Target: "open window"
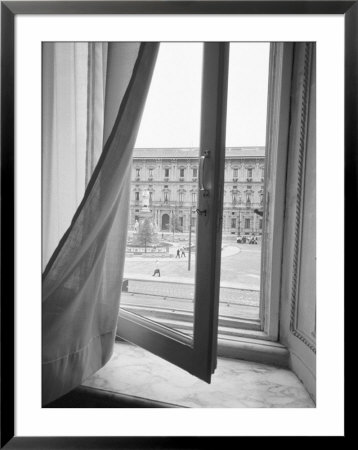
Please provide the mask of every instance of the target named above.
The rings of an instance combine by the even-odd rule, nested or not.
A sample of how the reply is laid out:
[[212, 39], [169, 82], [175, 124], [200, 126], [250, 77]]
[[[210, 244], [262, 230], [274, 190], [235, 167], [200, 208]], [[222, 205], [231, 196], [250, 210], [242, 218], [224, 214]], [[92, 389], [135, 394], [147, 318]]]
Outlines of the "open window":
[[[158, 355], [208, 382], [215, 368], [217, 354], [234, 357], [241, 357], [243, 353], [237, 350], [244, 340], [244, 352], [247, 359], [247, 345], [256, 341], [278, 341], [280, 266], [282, 247], [285, 173], [286, 169], [289, 107], [293, 44], [280, 43], [270, 44], [267, 81], [268, 87], [264, 99], [268, 106], [265, 120], [266, 146], [248, 151], [252, 153], [246, 164], [228, 166], [227, 161], [236, 149], [225, 148], [227, 100], [230, 44], [205, 43], [204, 48], [202, 88], [200, 147], [196, 160], [190, 162], [191, 170], [197, 170], [198, 179], [190, 180], [191, 189], [186, 192], [183, 185], [178, 185], [181, 209], [186, 194], [193, 204], [188, 212], [173, 206], [171, 210], [165, 211], [173, 202], [168, 201], [171, 184], [164, 185], [163, 197], [164, 209], [157, 210], [160, 233], [173, 233], [169, 238], [174, 243], [176, 233], [183, 229], [184, 219], [189, 225], [189, 244], [187, 248], [188, 267], [195, 270], [195, 279], [181, 284], [179, 297], [190, 291], [191, 299], [191, 310], [166, 301], [166, 288], [169, 296], [170, 286], [160, 283], [163, 307], [157, 304], [155, 308], [143, 301], [139, 308], [134, 296], [144, 294], [156, 295], [159, 290], [143, 288], [143, 280], [129, 278], [124, 274], [124, 292], [129, 283], [137, 288], [130, 293], [122, 292], [118, 329], [118, 336]], [[230, 228], [236, 244], [243, 236], [247, 243], [259, 241], [260, 245], [245, 247], [256, 251], [255, 269], [258, 273], [257, 287], [224, 287], [223, 282], [221, 256], [224, 245], [222, 238], [223, 225]], [[250, 299], [238, 308], [239, 312], [235, 316], [233, 306], [242, 295]], [[177, 178], [179, 183], [184, 166], [180, 166], [178, 158]], [[230, 196], [230, 214], [226, 212], [225, 201]], [[277, 350], [286, 356], [285, 352], [275, 347], [266, 346], [266, 351]], [[168, 302], [174, 313], [168, 321]], [[148, 249], [144, 240], [141, 251], [147, 253]], [[152, 262], [150, 269], [155, 277], [156, 267]], [[161, 155], [168, 171], [170, 161], [165, 162], [165, 155]], [[227, 295], [236, 297], [232, 303], [226, 299]], [[145, 158], [145, 149], [140, 149], [140, 156]], [[230, 188], [226, 187], [229, 176]], [[159, 165], [157, 171], [164, 173]], [[230, 311], [230, 316], [224, 311]]]
[[[283, 322], [287, 325], [288, 302], [292, 296], [290, 333], [302, 343], [306, 339], [312, 349], [316, 349], [308, 339], [308, 328], [313, 326], [314, 295], [309, 296], [309, 322], [306, 327], [294, 320], [300, 231], [302, 178], [306, 133], [313, 150], [314, 112], [308, 116], [308, 97], [315, 78], [310, 78], [314, 61], [313, 44], [274, 43], [265, 45], [270, 51], [266, 82], [268, 86], [265, 99], [267, 109], [265, 145], [245, 153], [240, 160], [225, 141], [227, 133], [227, 100], [230, 98], [230, 43], [195, 43], [202, 53], [194, 59], [199, 65], [195, 69], [186, 59], [186, 51], [174, 57], [173, 73], [164, 73], [165, 78], [175, 85], [175, 75], [188, 74], [181, 82], [185, 92], [194, 78], [200, 81], [195, 88], [198, 99], [198, 140], [184, 147], [146, 149], [135, 146], [136, 127], [131, 123], [123, 129], [132, 133], [132, 141], [125, 146], [126, 164], [118, 164], [118, 146], [113, 140], [127, 135], [117, 123], [106, 148], [110, 148], [110, 157], [100, 157], [108, 169], [126, 170], [125, 183], [121, 172], [112, 184], [104, 169], [95, 173], [102, 175], [116, 202], [108, 201], [106, 205], [119, 221], [108, 224], [116, 235], [112, 240], [110, 234], [100, 241], [107, 253], [116, 259], [100, 266], [100, 275], [94, 284], [98, 290], [98, 304], [101, 309], [108, 300], [113, 300], [113, 309], [105, 309], [104, 334], [108, 342], [107, 355], [103, 358], [103, 348], [95, 352], [99, 368], [110, 355], [117, 323], [117, 336], [144, 348], [208, 382], [215, 369], [217, 355], [254, 360], [252, 353], [255, 346], [261, 346], [257, 362], [273, 362], [264, 357], [275, 348], [287, 357], [289, 345], [282, 338]], [[238, 301], [240, 288], [222, 285], [223, 228], [235, 244], [254, 244], [260, 243], [259, 261], [262, 266], [255, 291], [256, 317], [244, 317], [241, 310], [238, 317], [223, 315], [220, 301], [228, 295]], [[146, 64], [155, 67], [158, 44], [135, 45], [130, 55], [133, 72], [129, 71], [128, 83], [120, 113], [139, 124], [141, 111], [147, 98], [145, 90], [153, 86]], [[162, 254], [187, 265], [187, 279], [183, 281], [161, 277]], [[68, 296], [67, 274], [72, 277], [80, 299], [94, 305], [92, 292], [85, 296], [78, 280], [85, 270], [71, 271], [67, 264], [63, 264], [65, 282], [61, 286], [64, 298]], [[100, 246], [92, 245], [92, 227], [84, 220], [86, 234], [81, 248], [89, 258], [83, 269], [94, 272], [93, 256]], [[291, 239], [290, 226], [294, 235], [292, 289], [282, 262]], [[98, 213], [103, 204], [93, 193], [93, 216], [101, 233], [104, 229], [101, 221], [113, 217], [106, 213]], [[138, 277], [125, 271], [121, 277], [125, 252], [135, 267], [136, 257], [141, 253], [141, 265], [137, 265]], [[112, 80], [117, 92], [118, 78], [114, 69], [123, 68], [121, 45], [111, 46], [111, 51], [119, 50], [117, 62], [108, 80]], [[192, 108], [192, 98], [181, 98], [189, 118]], [[95, 320], [84, 321], [81, 308], [79, 317], [86, 333], [89, 323], [97, 325]], [[127, 189], [121, 204], [116, 182]], [[158, 115], [157, 119], [164, 128], [167, 109]], [[52, 367], [61, 359], [57, 357], [44, 362]], [[141, 303], [132, 300], [144, 293], [146, 297]], [[296, 207], [296, 220], [286, 224]], [[149, 297], [158, 297], [158, 286], [162, 298], [151, 303]], [[67, 234], [79, 235], [71, 224]], [[130, 164], [133, 147], [136, 158], [131, 169]], [[119, 318], [117, 322], [118, 298], [120, 294], [121, 300]], [[65, 349], [63, 358], [77, 354]], [[314, 111], [314, 92], [313, 87], [310, 108]], [[291, 186], [297, 168], [297, 186]], [[108, 281], [108, 273], [113, 274], [113, 286]], [[128, 211], [130, 217], [128, 234], [126, 227]], [[56, 292], [49, 283], [49, 296]], [[309, 168], [314, 171], [312, 152]], [[93, 329], [96, 340], [103, 336]], [[58, 347], [54, 339], [53, 349], [56, 356]], [[108, 109], [103, 110], [105, 118], [111, 103], [109, 95]], [[126, 208], [129, 196], [131, 200], [130, 211]], [[235, 303], [228, 301], [226, 311]], [[309, 122], [311, 134], [305, 132]], [[161, 243], [156, 242], [157, 235], [161, 235]], [[238, 271], [232, 259], [233, 272]], [[166, 93], [160, 92], [161, 98], [167, 98]], [[78, 252], [78, 265], [83, 262]], [[74, 325], [73, 331], [77, 338], [78, 331]], [[175, 101], [169, 108], [177, 108]], [[310, 332], [315, 339], [315, 328]], [[240, 120], [237, 126], [245, 127]], [[225, 202], [231, 203], [227, 210]]]
[[[192, 208], [189, 215], [191, 236], [190, 237], [189, 252], [195, 249], [196, 259], [195, 281], [184, 288], [192, 289], [193, 301], [193, 316], [192, 333], [186, 333], [161, 325], [152, 318], [145, 318], [124, 302], [121, 306], [118, 323], [118, 334], [122, 338], [136, 344], [181, 367], [209, 383], [216, 366], [216, 356], [220, 250], [222, 195], [222, 184], [220, 176], [223, 169], [225, 140], [226, 107], [229, 43], [204, 43], [203, 48], [201, 110], [200, 151], [197, 156], [198, 178], [198, 195], [196, 196], [197, 185], [191, 194]], [[177, 227], [184, 223], [183, 212], [174, 210], [166, 212], [165, 195], [170, 187], [164, 185], [163, 210], [160, 222], [163, 232], [175, 233]], [[149, 211], [145, 193], [139, 214], [142, 218], [143, 230], [138, 230], [137, 239], [141, 239], [141, 235], [146, 233], [146, 211]], [[153, 276], [160, 275], [160, 267], [153, 267]], [[146, 252], [146, 239], [144, 235], [144, 241], [140, 243]], [[195, 216], [195, 229], [192, 231], [193, 217]], [[181, 178], [183, 169], [178, 174]], [[178, 252], [184, 252], [179, 247]]]
[[[195, 268], [195, 284], [181, 285], [182, 294], [188, 289], [192, 296], [192, 311], [184, 310], [177, 306], [168, 321], [168, 308], [136, 308], [122, 296], [117, 336], [144, 348], [208, 382], [215, 369], [217, 355], [229, 357], [249, 359], [287, 366], [288, 350], [278, 342], [279, 326], [284, 226], [285, 191], [288, 153], [294, 43], [269, 43], [269, 57], [267, 81], [268, 88], [265, 94], [267, 113], [265, 117], [265, 147], [251, 149], [245, 164], [226, 164], [235, 150], [225, 146], [230, 44], [204, 43], [200, 149], [197, 160], [192, 162], [186, 167], [197, 168], [198, 179], [189, 179], [190, 185], [179, 185], [180, 198], [179, 209], [173, 209], [156, 220], [162, 227], [162, 231], [174, 234], [183, 229], [185, 223], [189, 224], [188, 266]], [[236, 243], [243, 237], [247, 243], [260, 243], [258, 247], [251, 246], [245, 247], [256, 251], [257, 288], [247, 287], [224, 286], [223, 281], [222, 249], [226, 246], [221, 234], [226, 226]], [[239, 313], [227, 312], [244, 294], [249, 300], [240, 306]], [[188, 214], [183, 209], [185, 195], [193, 202]], [[180, 179], [182, 167], [178, 164], [177, 182], [184, 183]], [[227, 301], [225, 295], [235, 296], [234, 302]], [[230, 214], [225, 208], [227, 198], [230, 202]], [[164, 186], [167, 196], [172, 185], [168, 184]], [[234, 263], [232, 270], [239, 272]]]

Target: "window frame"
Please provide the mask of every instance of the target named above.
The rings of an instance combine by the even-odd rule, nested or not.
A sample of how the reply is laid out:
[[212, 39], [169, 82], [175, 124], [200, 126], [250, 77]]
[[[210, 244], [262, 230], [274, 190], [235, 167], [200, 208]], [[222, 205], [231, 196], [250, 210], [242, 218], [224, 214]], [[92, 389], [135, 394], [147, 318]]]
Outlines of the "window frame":
[[[252, 360], [261, 360], [264, 350], [268, 362], [271, 361], [276, 364], [287, 366], [287, 351], [282, 345], [278, 344], [280, 297], [281, 273], [283, 238], [283, 228], [286, 174], [289, 127], [289, 118], [293, 53], [293, 43], [270, 43], [269, 79], [267, 109], [266, 151], [265, 162], [265, 182], [263, 187], [264, 199], [262, 223], [262, 243], [261, 266], [260, 305], [260, 322], [261, 332], [245, 332], [243, 340], [240, 334], [235, 339], [217, 334], [217, 355]], [[224, 182], [224, 163], [223, 161], [220, 183]], [[221, 228], [223, 210], [221, 209], [218, 219]], [[215, 274], [217, 285], [220, 279], [220, 264], [219, 273]], [[178, 361], [177, 365], [183, 367], [182, 362]], [[218, 310], [215, 319], [218, 323]], [[200, 191], [199, 193], [199, 209], [200, 207]]]
[[293, 54], [293, 43], [288, 41], [283, 43], [270, 43], [269, 83], [268, 96], [265, 171], [262, 236], [261, 273], [266, 275], [261, 277], [260, 292], [260, 318], [263, 337], [269, 340], [277, 341], [279, 336], [279, 322], [282, 258], [284, 231], [284, 215], [286, 191], [286, 175], [288, 154], [289, 132], [289, 119]]
[[117, 329], [117, 336], [144, 348], [191, 373], [209, 383], [217, 361], [217, 344], [221, 242], [223, 177], [225, 149], [227, 89], [229, 43], [211, 43], [204, 43], [201, 112], [200, 153], [201, 158], [209, 151], [201, 174], [206, 190], [198, 190], [198, 211], [207, 211], [198, 216], [196, 228], [197, 244], [196, 275], [194, 313], [194, 334], [192, 338], [120, 308]]
[[[259, 316], [261, 332], [251, 332], [246, 330], [242, 336], [240, 332], [233, 338], [218, 334], [218, 354], [222, 356], [252, 360], [261, 360], [264, 349], [267, 360], [279, 365], [287, 366], [287, 351], [283, 346], [278, 344], [281, 283], [284, 231], [284, 216], [286, 189], [286, 175], [288, 156], [289, 132], [289, 117], [291, 93], [291, 85], [294, 43], [283, 43], [270, 43], [266, 133], [265, 175], [263, 189], [263, 212], [261, 233], [262, 239], [260, 295], [260, 312]], [[244, 216], [240, 222], [241, 231], [245, 234]], [[267, 342], [262, 349], [262, 342]]]
[[181, 189], [179, 189], [178, 194], [178, 198], [179, 204], [185, 203], [184, 202], [184, 191]]

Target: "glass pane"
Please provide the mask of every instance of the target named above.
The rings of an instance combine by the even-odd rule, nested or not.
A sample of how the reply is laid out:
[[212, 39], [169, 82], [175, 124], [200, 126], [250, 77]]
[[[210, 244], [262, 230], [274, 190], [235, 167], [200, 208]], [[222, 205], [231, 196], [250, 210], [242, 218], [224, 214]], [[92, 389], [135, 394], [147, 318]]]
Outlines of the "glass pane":
[[133, 162], [128, 237], [121, 300], [121, 308], [191, 336], [193, 331], [194, 295], [195, 291], [196, 213], [198, 194], [198, 182], [202, 57], [203, 46], [199, 43], [161, 43], [158, 58], [133, 155]]
[[263, 215], [266, 121], [268, 78], [269, 43], [230, 43], [230, 52], [228, 92], [228, 104], [225, 167], [221, 270], [219, 316], [219, 334], [226, 333], [235, 334], [234, 328], [260, 330], [259, 320], [260, 314], [261, 243]]

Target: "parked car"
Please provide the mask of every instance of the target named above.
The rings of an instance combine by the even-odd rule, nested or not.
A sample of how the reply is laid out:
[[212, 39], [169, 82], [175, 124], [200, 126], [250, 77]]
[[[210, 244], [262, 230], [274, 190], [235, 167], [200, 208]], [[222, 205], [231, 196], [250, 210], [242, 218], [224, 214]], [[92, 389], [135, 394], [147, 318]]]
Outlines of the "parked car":
[[253, 244], [258, 244], [258, 240], [257, 236], [250, 235], [246, 235], [240, 236], [240, 234], [237, 238], [237, 243], [241, 243], [246, 244], [244, 243]]
[[238, 236], [237, 239], [237, 243], [247, 243], [249, 238], [249, 236], [244, 235], [242, 236]]

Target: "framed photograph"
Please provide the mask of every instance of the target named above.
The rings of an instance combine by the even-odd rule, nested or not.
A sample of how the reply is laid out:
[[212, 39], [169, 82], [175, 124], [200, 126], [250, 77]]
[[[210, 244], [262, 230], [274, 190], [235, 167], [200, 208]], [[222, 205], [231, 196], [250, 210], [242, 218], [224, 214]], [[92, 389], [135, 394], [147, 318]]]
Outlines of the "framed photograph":
[[1, 433], [1, 448], [200, 448], [232, 438], [259, 436], [345, 436], [344, 401], [344, 292], [353, 276], [353, 265], [348, 264], [347, 236], [354, 236], [354, 222], [347, 215], [357, 200], [357, 134], [358, 6], [356, 1], [151, 1], [1, 2]]

